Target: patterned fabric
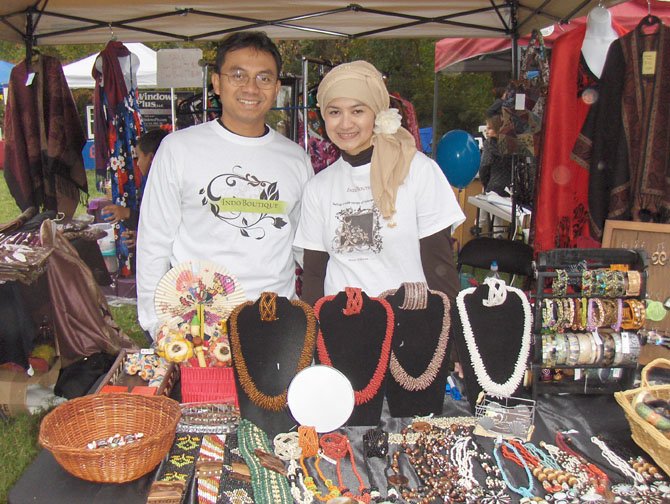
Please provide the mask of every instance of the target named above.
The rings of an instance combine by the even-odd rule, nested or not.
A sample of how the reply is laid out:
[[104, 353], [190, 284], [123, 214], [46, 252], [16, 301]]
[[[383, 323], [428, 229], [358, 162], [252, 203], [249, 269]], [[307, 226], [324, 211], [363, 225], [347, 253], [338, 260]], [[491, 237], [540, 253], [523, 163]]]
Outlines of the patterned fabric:
[[[575, 147], [574, 155], [583, 166], [590, 166], [589, 205], [591, 230], [594, 237], [601, 239], [606, 219], [662, 222], [670, 222], [670, 159], [667, 155], [670, 145], [670, 139], [667, 134], [667, 125], [670, 119], [670, 28], [661, 25], [655, 34], [642, 36], [640, 27], [611, 44], [601, 79], [601, 91], [597, 106], [593, 106]], [[651, 74], [642, 74], [644, 52], [656, 52], [655, 67]]]
[[402, 117], [402, 126], [410, 132], [414, 138], [416, 143], [416, 146], [419, 151], [423, 151], [420, 135], [417, 116], [413, 105], [410, 101], [400, 96], [400, 93], [390, 93], [391, 107], [396, 108], [399, 110]]
[[[130, 53], [120, 42], [110, 42], [100, 54], [102, 61], [102, 73], [93, 68], [93, 76], [96, 80], [95, 99], [95, 108], [96, 122], [100, 123], [105, 118], [104, 125], [96, 125], [96, 168], [110, 174], [112, 185], [112, 202], [117, 205], [127, 207], [133, 210], [139, 210], [143, 178], [137, 164], [136, 146], [138, 137], [145, 131], [140, 112], [136, 87], [126, 88], [118, 61], [118, 57], [129, 57]], [[121, 276], [129, 276], [131, 272], [130, 252], [120, 235], [128, 228], [122, 220], [113, 225]]]

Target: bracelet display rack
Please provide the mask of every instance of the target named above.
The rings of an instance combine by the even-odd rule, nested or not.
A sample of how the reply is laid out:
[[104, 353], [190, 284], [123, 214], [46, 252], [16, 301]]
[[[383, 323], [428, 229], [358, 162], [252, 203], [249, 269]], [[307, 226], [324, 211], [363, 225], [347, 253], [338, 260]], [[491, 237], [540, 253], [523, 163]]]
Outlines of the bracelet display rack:
[[648, 259], [645, 250], [613, 249], [557, 249], [539, 254], [535, 266], [537, 277], [534, 310], [533, 331], [532, 396], [534, 400], [538, 394], [579, 393], [584, 394], [606, 394], [631, 388], [635, 375], [640, 347], [642, 342], [636, 327], [644, 317], [644, 300], [646, 291]]

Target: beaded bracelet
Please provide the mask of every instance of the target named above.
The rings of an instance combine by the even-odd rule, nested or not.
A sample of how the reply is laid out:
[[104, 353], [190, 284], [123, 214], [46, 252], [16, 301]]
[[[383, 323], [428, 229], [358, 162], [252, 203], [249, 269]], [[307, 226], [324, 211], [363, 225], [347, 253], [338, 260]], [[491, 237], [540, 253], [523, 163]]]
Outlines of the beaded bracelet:
[[554, 317], [554, 300], [545, 298], [543, 301], [542, 316], [542, 325], [544, 329], [552, 329], [556, 325], [556, 321]]
[[280, 503], [291, 504], [293, 500], [286, 477], [274, 471], [264, 467], [255, 453], [256, 448], [270, 454], [271, 449], [268, 438], [264, 431], [248, 420], [242, 419], [238, 427], [238, 440], [240, 453], [249, 467], [254, 495], [254, 502], [258, 504], [275, 504]]
[[552, 294], [555, 296], [565, 296], [567, 292], [568, 279], [568, 275], [567, 271], [560, 269], [555, 269], [556, 276], [552, 283]]
[[635, 296], [639, 296], [641, 289], [641, 273], [638, 271], [631, 271], [626, 272], [626, 278], [625, 295], [631, 297]]

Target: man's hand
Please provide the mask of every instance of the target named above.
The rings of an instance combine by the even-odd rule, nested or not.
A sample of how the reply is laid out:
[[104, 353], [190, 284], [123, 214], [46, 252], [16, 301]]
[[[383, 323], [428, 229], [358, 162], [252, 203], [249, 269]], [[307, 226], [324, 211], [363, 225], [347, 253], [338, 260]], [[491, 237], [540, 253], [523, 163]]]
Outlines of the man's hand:
[[117, 205], [109, 205], [104, 207], [101, 213], [105, 221], [110, 223], [114, 223], [130, 218], [130, 210], [129, 208]]
[[127, 230], [122, 233], [122, 236], [126, 246], [129, 250], [134, 249], [135, 249], [136, 245], [136, 235], [137, 237], [136, 231], [131, 230]]

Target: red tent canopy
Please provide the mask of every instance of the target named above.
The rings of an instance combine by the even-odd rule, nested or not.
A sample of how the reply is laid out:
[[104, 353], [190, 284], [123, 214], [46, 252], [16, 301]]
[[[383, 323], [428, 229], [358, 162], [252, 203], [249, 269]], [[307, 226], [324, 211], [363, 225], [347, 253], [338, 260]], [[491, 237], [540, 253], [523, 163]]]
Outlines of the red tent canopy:
[[[446, 38], [436, 42], [435, 55], [435, 72], [438, 72], [456, 63], [479, 56], [511, 49], [512, 43], [509, 37], [502, 38]], [[647, 0], [628, 0], [630, 1], [608, 8], [614, 20], [628, 30], [633, 29], [648, 12]], [[586, 16], [574, 19], [567, 24], [559, 24], [553, 25], [554, 29], [552, 34], [544, 37], [546, 45], [550, 48], [553, 41], [564, 33], [586, 22]], [[670, 24], [670, 3], [666, 0], [651, 0], [651, 13], [659, 18], [666, 24]], [[519, 45], [527, 45], [529, 39], [528, 35], [519, 39]]]

